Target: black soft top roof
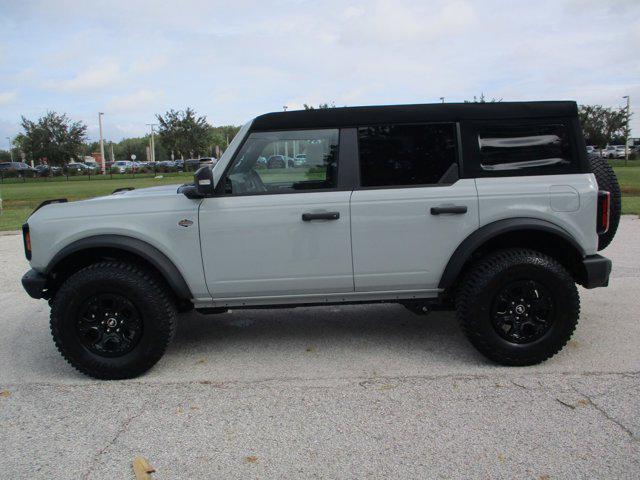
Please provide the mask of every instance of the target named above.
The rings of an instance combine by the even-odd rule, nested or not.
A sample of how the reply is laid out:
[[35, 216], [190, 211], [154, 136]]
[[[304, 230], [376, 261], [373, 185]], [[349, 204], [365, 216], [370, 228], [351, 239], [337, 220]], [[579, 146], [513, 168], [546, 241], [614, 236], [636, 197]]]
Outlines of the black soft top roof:
[[345, 127], [370, 124], [397, 123], [420, 123], [424, 122], [492, 119], [503, 119], [577, 116], [577, 106], [575, 101], [539, 101], [533, 102], [458, 103], [449, 103], [348, 107], [267, 113], [254, 119], [251, 129], [255, 131], [308, 128], [335, 127]]

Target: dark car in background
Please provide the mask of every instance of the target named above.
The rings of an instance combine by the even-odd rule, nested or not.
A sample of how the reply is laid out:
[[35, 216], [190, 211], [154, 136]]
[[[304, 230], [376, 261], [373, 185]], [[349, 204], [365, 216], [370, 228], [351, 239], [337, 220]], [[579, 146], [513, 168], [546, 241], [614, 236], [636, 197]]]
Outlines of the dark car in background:
[[0, 174], [7, 176], [34, 177], [38, 174], [36, 169], [23, 162], [2, 162], [0, 165]]
[[41, 164], [34, 167], [37, 172], [37, 175], [42, 177], [49, 176], [54, 176], [62, 174], [62, 168], [58, 166], [52, 166], [45, 164]]

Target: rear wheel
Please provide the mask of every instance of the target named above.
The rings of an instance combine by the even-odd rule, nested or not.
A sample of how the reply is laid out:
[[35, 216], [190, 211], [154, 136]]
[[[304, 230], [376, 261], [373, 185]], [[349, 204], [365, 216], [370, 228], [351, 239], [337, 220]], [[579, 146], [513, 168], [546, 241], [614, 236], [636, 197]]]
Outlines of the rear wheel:
[[579, 315], [579, 297], [574, 281], [567, 271], [554, 259], [538, 252], [521, 249], [510, 249], [493, 253], [478, 261], [465, 276], [456, 300], [457, 315], [463, 331], [472, 344], [487, 358], [504, 365], [521, 366], [537, 364], [551, 357], [561, 350], [570, 338], [576, 326]]
[[596, 178], [599, 189], [609, 191], [611, 195], [610, 214], [610, 219], [608, 231], [598, 236], [598, 251], [606, 248], [612, 241], [616, 233], [619, 223], [621, 212], [621, 190], [616, 175], [608, 161], [596, 155], [588, 155], [592, 171]]
[[136, 377], [151, 368], [163, 355], [174, 333], [175, 327], [176, 309], [172, 294], [160, 279], [151, 272], [137, 265], [121, 262], [110, 261], [97, 263], [84, 268], [67, 279], [59, 289], [51, 302], [51, 314], [50, 325], [55, 344], [65, 359], [78, 370], [90, 376], [101, 379], [120, 379]]

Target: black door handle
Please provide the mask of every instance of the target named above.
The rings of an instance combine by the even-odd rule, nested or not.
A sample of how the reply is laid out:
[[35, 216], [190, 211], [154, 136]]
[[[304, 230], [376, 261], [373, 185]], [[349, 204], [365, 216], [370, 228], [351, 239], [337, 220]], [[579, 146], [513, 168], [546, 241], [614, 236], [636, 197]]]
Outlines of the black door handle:
[[302, 213], [302, 221], [325, 220], [336, 220], [340, 218], [340, 212], [322, 212], [320, 213]]
[[432, 215], [449, 214], [463, 214], [467, 213], [467, 206], [462, 206], [455, 205], [451, 206], [447, 206], [431, 207], [430, 212]]

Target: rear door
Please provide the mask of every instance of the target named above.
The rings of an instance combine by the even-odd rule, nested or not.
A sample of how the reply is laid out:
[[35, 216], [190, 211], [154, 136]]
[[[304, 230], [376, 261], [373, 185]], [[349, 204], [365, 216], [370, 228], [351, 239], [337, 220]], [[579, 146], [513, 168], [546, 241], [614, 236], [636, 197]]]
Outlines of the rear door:
[[351, 202], [352, 239], [355, 288], [356, 292], [377, 291], [435, 291], [446, 264], [458, 245], [478, 227], [478, 199], [474, 179], [458, 179], [458, 129], [455, 123], [433, 123], [414, 125], [385, 125], [363, 126], [358, 128], [360, 187], [353, 192]]

